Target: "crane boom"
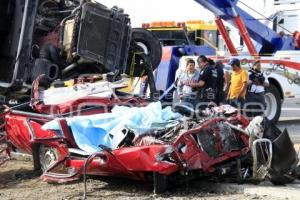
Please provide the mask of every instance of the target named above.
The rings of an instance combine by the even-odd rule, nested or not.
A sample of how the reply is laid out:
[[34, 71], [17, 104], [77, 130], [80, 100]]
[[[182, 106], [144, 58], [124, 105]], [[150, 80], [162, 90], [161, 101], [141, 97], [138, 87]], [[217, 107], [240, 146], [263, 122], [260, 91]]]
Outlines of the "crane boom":
[[[237, 18], [240, 18], [244, 23], [244, 25], [251, 38], [262, 45], [255, 50], [260, 54], [272, 54], [279, 50], [295, 50], [295, 46], [294, 41], [292, 36], [283, 37], [258, 20], [242, 9], [237, 6], [238, 0], [194, 0], [198, 3], [204, 7], [212, 12], [216, 17], [220, 18], [225, 21], [236, 27], [241, 31], [242, 31], [239, 26], [240, 24], [237, 23]], [[245, 33], [241, 32], [241, 35]], [[249, 51], [250, 51], [249, 47], [247, 44]]]

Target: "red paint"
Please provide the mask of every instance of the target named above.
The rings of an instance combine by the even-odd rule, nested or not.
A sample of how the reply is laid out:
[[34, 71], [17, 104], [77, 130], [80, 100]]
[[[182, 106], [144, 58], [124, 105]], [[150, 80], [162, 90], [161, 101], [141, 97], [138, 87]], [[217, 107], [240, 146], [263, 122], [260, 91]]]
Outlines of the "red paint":
[[294, 39], [295, 48], [298, 49], [300, 49], [300, 32], [299, 31], [295, 31], [293, 35]]
[[256, 50], [252, 42], [248, 32], [240, 16], [236, 16], [235, 18], [234, 16], [234, 21], [236, 25], [240, 32], [240, 34], [242, 37], [248, 49], [250, 54], [253, 56], [257, 56], [259, 54], [256, 51]]
[[172, 56], [172, 48], [170, 47], [163, 47], [162, 50], [162, 59], [160, 60], [165, 61], [170, 61]]
[[[171, 175], [177, 172], [188, 170], [197, 170], [207, 174], [215, 171], [216, 167], [221, 164], [239, 157], [249, 152], [248, 143], [248, 136], [241, 133], [236, 133], [236, 137], [239, 138], [242, 146], [240, 150], [236, 150], [224, 153], [220, 132], [217, 128], [212, 128], [215, 124], [227, 121], [240, 124], [244, 127], [248, 126], [249, 121], [241, 115], [237, 115], [227, 119], [219, 118], [215, 118], [208, 120], [196, 128], [189, 130], [177, 137], [174, 141], [167, 144], [160, 144], [140, 146], [121, 147], [110, 152], [105, 150], [100, 152], [92, 161], [87, 170], [87, 174], [93, 175], [125, 177], [140, 180], [145, 180], [145, 175], [150, 173], [156, 172], [166, 175]], [[78, 148], [75, 142], [71, 132], [64, 119], [59, 119], [62, 134], [58, 135], [54, 132], [41, 129], [42, 125], [48, 121], [46, 119], [15, 114], [7, 112], [5, 116], [6, 124], [6, 132], [10, 142], [20, 150], [31, 153], [33, 144], [41, 144], [57, 149], [59, 156], [57, 162], [53, 165], [44, 173], [42, 177], [44, 181], [63, 183], [79, 179], [83, 172], [83, 168], [86, 157], [70, 154], [68, 148]], [[203, 129], [210, 129], [209, 133], [215, 140], [215, 149], [218, 156], [211, 157], [197, 142], [195, 136], [203, 134]], [[160, 159], [165, 155], [167, 149], [173, 149], [171, 155], [174, 161], [166, 161]], [[182, 145], [186, 145], [183, 151]]]
[[300, 63], [298, 62], [289, 61], [285, 60], [261, 60], [262, 63], [268, 63], [272, 62], [274, 64], [280, 64], [292, 69], [299, 70], [300, 70]]
[[[226, 120], [220, 118], [216, 118], [207, 121], [199, 127], [195, 129], [188, 131], [178, 138], [173, 145], [175, 149], [177, 147], [181, 144], [186, 144], [188, 149], [183, 153], [176, 151], [176, 155], [178, 158], [178, 160], [184, 161], [187, 165], [188, 169], [193, 170], [201, 170], [208, 173], [214, 171], [215, 165], [219, 164], [225, 161], [241, 156], [242, 152], [246, 153], [250, 151], [248, 147], [248, 136], [243, 134], [240, 135], [240, 139], [244, 142], [244, 146], [243, 150], [234, 151], [230, 152], [224, 152], [220, 141], [216, 140], [216, 144], [215, 148], [219, 154], [216, 158], [210, 156], [204, 151], [200, 149], [193, 136], [193, 135], [202, 134], [204, 133], [200, 131], [204, 129], [208, 129], [214, 126], [214, 124], [219, 123]], [[235, 121], [240, 122], [244, 126], [250, 122], [245, 118], [238, 115], [238, 116], [228, 119], [233, 122]], [[218, 130], [214, 130], [215, 138], [216, 139], [220, 138], [220, 134], [219, 134]]]
[[223, 23], [221, 18], [219, 17], [218, 16], [215, 20], [215, 22], [219, 31], [221, 34], [227, 46], [229, 51], [232, 56], [237, 56], [238, 54], [228, 33]]
[[[144, 99], [127, 96], [123, 97], [121, 96], [117, 99], [113, 97], [112, 98], [94, 97], [89, 96], [80, 98], [74, 100], [68, 101], [62, 104], [52, 105], [46, 105], [40, 100], [39, 87], [39, 82], [43, 75], [41, 75], [34, 81], [33, 86], [33, 96], [32, 105], [39, 113], [50, 114], [54, 115], [61, 114], [70, 113], [70, 116], [85, 115], [110, 112], [113, 107], [117, 104], [119, 105], [140, 106], [144, 106], [148, 103]], [[97, 108], [90, 110], [86, 111], [82, 111], [82, 109], [87, 106], [97, 106]]]
[[12, 114], [8, 114], [5, 118], [6, 124], [5, 129], [7, 133], [7, 140], [13, 144], [14, 146], [23, 151], [30, 154], [32, 153], [31, 144], [31, 136], [30, 131], [27, 125], [26, 124], [26, 119], [28, 119], [24, 116], [17, 116]]
[[73, 147], [77, 147], [78, 149], [78, 147], [75, 142], [74, 138], [71, 132], [66, 120], [64, 119], [58, 119], [59, 127], [60, 125], [61, 131], [62, 131], [66, 141], [69, 145]]
[[[247, 62], [253, 63], [258, 60], [263, 64], [271, 64], [269, 63], [276, 64], [280, 64], [286, 67], [291, 69], [298, 70], [300, 71], [300, 62], [290, 61], [292, 60], [287, 60], [269, 59], [261, 59], [260, 57], [256, 57], [256, 59], [247, 59]], [[229, 59], [225, 59], [224, 57], [216, 57], [210, 56], [209, 58], [213, 59], [217, 59], [222, 61], [224, 63], [228, 63], [229, 61]], [[290, 59], [292, 58], [287, 58]], [[287, 59], [286, 57], [285, 59]]]
[[[286, 67], [297, 70], [300, 70], [300, 63], [298, 62], [291, 61], [287, 60], [266, 60], [264, 59], [259, 61], [261, 61], [261, 63], [267, 64], [265, 63], [269, 64], [267, 63], [279, 64], [284, 65]], [[257, 61], [255, 60], [248, 60], [252, 62]]]

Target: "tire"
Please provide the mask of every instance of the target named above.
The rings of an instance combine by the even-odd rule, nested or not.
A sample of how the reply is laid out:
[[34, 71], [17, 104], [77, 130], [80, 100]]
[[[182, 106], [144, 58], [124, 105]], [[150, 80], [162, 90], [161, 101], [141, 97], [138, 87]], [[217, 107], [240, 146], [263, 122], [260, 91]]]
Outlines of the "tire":
[[40, 166], [43, 172], [44, 172], [54, 163], [58, 160], [59, 156], [59, 155], [56, 149], [52, 147], [44, 146], [46, 145], [40, 145], [38, 153], [39, 153], [39, 156]]
[[293, 175], [296, 179], [300, 180], [300, 166], [297, 166], [293, 171]]
[[270, 181], [273, 185], [283, 185], [291, 183], [295, 180], [295, 177], [290, 176], [286, 175], [282, 175], [272, 174], [271, 172], [271, 176]]
[[281, 98], [280, 94], [278, 90], [275, 86], [271, 85], [268, 87], [266, 87], [265, 96], [266, 107], [265, 111], [265, 115], [272, 123], [276, 124], [278, 121], [281, 114], [281, 107], [282, 105]]
[[133, 29], [132, 30], [132, 34], [130, 50], [127, 65], [125, 72], [128, 75], [132, 75], [135, 77], [139, 77], [144, 75], [146, 74], [142, 72], [146, 70], [139, 64], [142, 59], [138, 54], [136, 54], [135, 61], [135, 65], [133, 73], [129, 73], [131, 72], [131, 64], [133, 60], [133, 54], [141, 52], [150, 57], [149, 58], [152, 66], [153, 71], [157, 68], [160, 63], [162, 55], [162, 49], [159, 40], [149, 31], [145, 29], [139, 28], [135, 28]]
[[165, 192], [167, 188], [167, 176], [165, 175], [160, 174], [156, 172], [154, 172], [153, 175], [154, 192], [155, 194], [159, 194]]

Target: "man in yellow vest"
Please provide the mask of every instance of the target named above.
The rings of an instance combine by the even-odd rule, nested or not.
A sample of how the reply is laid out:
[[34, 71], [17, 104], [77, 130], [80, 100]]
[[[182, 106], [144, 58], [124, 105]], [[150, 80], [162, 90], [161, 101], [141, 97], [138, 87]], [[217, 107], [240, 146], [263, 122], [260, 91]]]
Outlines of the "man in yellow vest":
[[235, 107], [242, 107], [245, 100], [246, 93], [247, 89], [247, 85], [248, 81], [249, 80], [247, 71], [242, 68], [240, 64], [240, 60], [236, 58], [232, 58], [228, 64], [232, 67], [231, 80], [230, 79], [229, 89], [228, 93], [227, 98], [228, 99], [230, 104]]

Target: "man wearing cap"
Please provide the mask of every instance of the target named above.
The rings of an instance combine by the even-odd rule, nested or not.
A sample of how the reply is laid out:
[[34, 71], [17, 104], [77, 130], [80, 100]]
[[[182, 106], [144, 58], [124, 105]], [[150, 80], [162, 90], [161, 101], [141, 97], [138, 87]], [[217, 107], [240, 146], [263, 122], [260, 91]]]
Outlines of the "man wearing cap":
[[242, 68], [240, 64], [240, 60], [236, 58], [232, 58], [228, 64], [232, 67], [232, 70], [230, 84], [228, 93], [227, 98], [232, 106], [239, 107], [237, 106], [242, 106], [245, 100], [246, 92], [247, 91], [248, 75], [247, 71]]

